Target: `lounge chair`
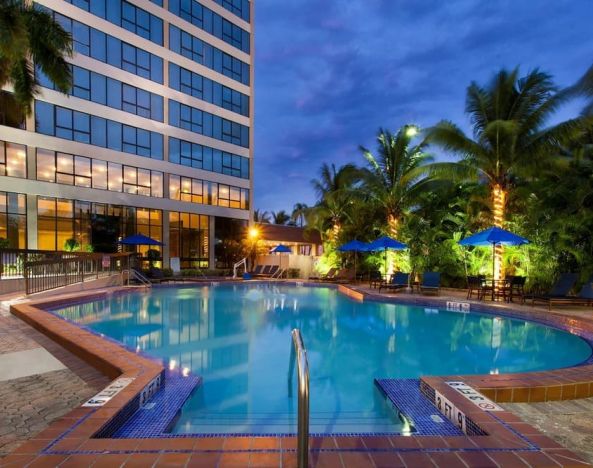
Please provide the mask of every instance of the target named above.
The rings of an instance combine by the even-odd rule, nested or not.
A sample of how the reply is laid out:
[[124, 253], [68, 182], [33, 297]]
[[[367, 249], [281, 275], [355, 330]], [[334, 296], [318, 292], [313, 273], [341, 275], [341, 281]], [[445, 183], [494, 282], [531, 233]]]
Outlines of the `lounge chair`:
[[333, 278], [336, 274], [337, 272], [337, 268], [333, 267], [328, 270], [328, 272], [324, 275], [316, 276], [312, 276], [308, 278], [311, 280], [317, 280], [321, 281]]
[[354, 269], [341, 269], [331, 278], [324, 280], [328, 282], [345, 283], [352, 282], [355, 278]]
[[270, 271], [272, 267], [272, 265], [264, 265], [262, 270], [258, 273], [256, 273], [254, 272], [252, 276], [255, 277], [266, 277], [270, 275]]
[[272, 265], [267, 275], [266, 276], [271, 278], [278, 274], [280, 268], [279, 265]]
[[398, 290], [405, 289], [409, 287], [409, 273], [396, 272], [398, 273], [393, 274], [388, 282], [382, 282], [379, 286], [379, 293], [383, 289], [398, 291]]
[[251, 273], [252, 276], [256, 276], [261, 274], [263, 269], [263, 265], [257, 265]]
[[546, 297], [542, 296], [534, 299], [534, 301], [542, 303], [547, 303], [550, 310], [553, 305], [572, 305], [589, 306], [593, 304], [593, 277], [587, 283], [583, 284], [579, 293], [575, 296], [565, 295], [567, 296], [554, 296]]
[[440, 286], [440, 272], [425, 272], [422, 276], [422, 281], [419, 286], [420, 292], [424, 294], [425, 293], [434, 293], [439, 294]]
[[549, 292], [550, 293], [539, 295], [527, 295], [523, 297], [526, 299], [531, 299], [532, 307], [537, 302], [549, 303], [550, 299], [554, 299], [559, 300], [567, 297], [574, 286], [578, 278], [578, 274], [574, 273], [564, 273], [556, 282]]

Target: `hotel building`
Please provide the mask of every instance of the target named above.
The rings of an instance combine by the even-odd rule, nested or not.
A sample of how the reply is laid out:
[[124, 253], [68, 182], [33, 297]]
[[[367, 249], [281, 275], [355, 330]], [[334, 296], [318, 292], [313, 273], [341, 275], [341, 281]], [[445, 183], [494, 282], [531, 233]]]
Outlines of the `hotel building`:
[[35, 5], [50, 12], [72, 35], [74, 52], [72, 59], [73, 87], [68, 97], [54, 90], [45, 76], [37, 70], [37, 78], [43, 87], [34, 104], [33, 111], [20, 128], [0, 126], [0, 238], [8, 239], [10, 247], [62, 251], [67, 240], [74, 239], [85, 249], [89, 245], [96, 251], [113, 251], [118, 239], [139, 232], [165, 243], [161, 249], [163, 265], [168, 266], [170, 257], [180, 257], [182, 267], [215, 267], [215, 241], [239, 230], [250, 218], [252, 202], [253, 138], [253, 1], [240, 0], [37, 0]]

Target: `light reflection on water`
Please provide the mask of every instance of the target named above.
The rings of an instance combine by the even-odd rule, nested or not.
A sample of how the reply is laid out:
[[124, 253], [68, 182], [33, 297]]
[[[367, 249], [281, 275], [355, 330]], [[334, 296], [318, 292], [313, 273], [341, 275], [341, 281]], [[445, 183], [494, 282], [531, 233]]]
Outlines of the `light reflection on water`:
[[288, 375], [292, 327], [301, 330], [308, 352], [311, 376], [311, 432], [397, 432], [402, 424], [374, 385], [374, 378], [416, 378], [422, 375], [435, 375], [520, 372], [559, 368], [577, 364], [588, 358], [592, 350], [587, 343], [574, 335], [533, 323], [485, 315], [437, 311], [421, 307], [372, 302], [357, 303], [331, 289], [287, 286], [246, 284], [188, 288], [155, 288], [149, 292], [113, 296], [106, 300], [68, 307], [59, 313], [123, 343], [131, 349], [142, 350], [165, 361], [166, 366], [203, 376], [203, 383], [186, 404], [173, 432], [238, 432], [267, 433], [294, 432], [296, 401], [288, 396]]

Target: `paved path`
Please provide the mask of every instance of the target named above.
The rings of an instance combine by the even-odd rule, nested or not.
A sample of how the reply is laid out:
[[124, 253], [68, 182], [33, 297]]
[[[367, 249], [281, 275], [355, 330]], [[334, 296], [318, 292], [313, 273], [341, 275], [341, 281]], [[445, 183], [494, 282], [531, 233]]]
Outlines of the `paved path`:
[[108, 379], [98, 372], [17, 318], [9, 315], [7, 304], [0, 304], [0, 458], [8, 454], [24, 441], [30, 438], [48, 426], [52, 421], [78, 406], [107, 385]]
[[593, 398], [554, 402], [534, 403], [506, 403], [501, 405], [516, 414], [528, 423], [540, 430], [546, 435], [576, 453], [581, 455], [584, 459], [593, 464]]

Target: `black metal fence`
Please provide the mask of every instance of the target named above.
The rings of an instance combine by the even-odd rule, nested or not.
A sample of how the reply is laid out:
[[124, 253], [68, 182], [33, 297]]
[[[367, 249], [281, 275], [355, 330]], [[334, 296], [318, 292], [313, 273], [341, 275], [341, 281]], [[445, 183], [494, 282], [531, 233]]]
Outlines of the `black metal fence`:
[[130, 253], [104, 254], [87, 253], [70, 256], [68, 252], [64, 256], [24, 262], [23, 269], [27, 294], [32, 294], [111, 275], [129, 269], [129, 261]]
[[0, 249], [0, 279], [20, 278], [24, 278], [24, 267], [26, 263], [45, 260], [56, 261], [64, 259], [78, 258], [91, 256], [95, 254], [84, 252], [47, 251], [43, 250], [19, 249]]

